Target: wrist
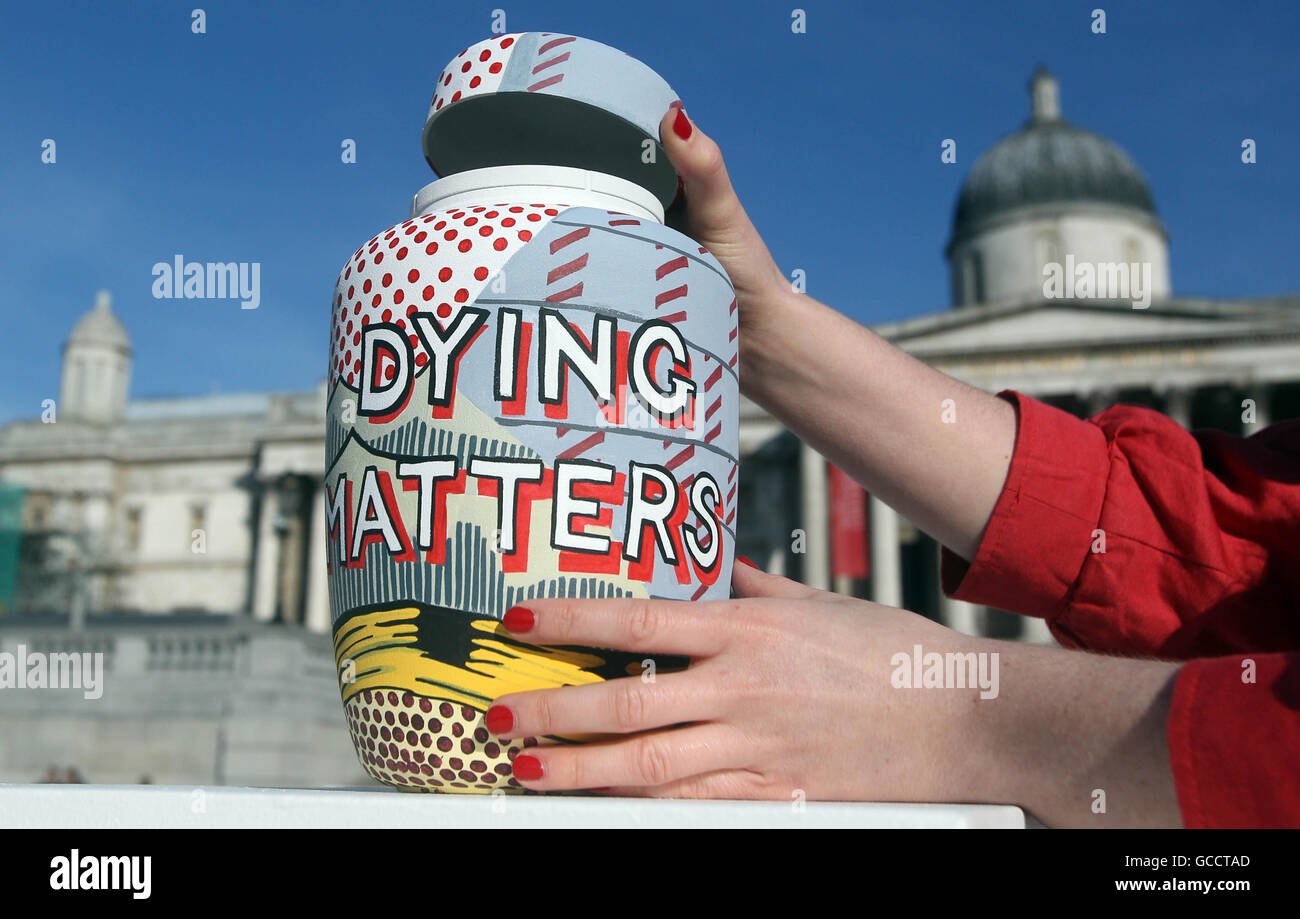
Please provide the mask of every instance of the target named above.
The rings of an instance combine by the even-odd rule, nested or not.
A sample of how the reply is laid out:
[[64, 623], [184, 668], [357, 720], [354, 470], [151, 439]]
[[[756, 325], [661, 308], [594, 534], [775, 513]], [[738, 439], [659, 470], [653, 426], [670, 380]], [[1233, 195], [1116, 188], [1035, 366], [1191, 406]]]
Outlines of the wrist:
[[[963, 799], [1017, 805], [1038, 815], [1041, 802], [1040, 788], [1063, 780], [1056, 772], [1054, 759], [1048, 752], [1065, 740], [1056, 733], [1070, 731], [1070, 720], [1054, 701], [1045, 703], [1068, 668], [1062, 667], [1056, 680], [1044, 671], [1044, 654], [1050, 654], [1050, 649], [1002, 641], [985, 641], [981, 651], [995, 656], [998, 676], [998, 696], [980, 701], [960, 728], [954, 732], [968, 751], [961, 777]], [[1043, 717], [1049, 711], [1056, 711], [1057, 718]]]
[[1007, 642], [991, 642], [999, 656], [1000, 696], [976, 711], [959, 733], [970, 752], [962, 771], [960, 789], [965, 799], [1017, 805], [1050, 826], [1131, 826], [1180, 825], [1166, 738], [1169, 695], [1179, 664], [1161, 661], [1128, 659]]
[[800, 366], [799, 340], [794, 333], [808, 323], [813, 310], [821, 304], [804, 294], [796, 291], [774, 266], [775, 275], [758, 293], [738, 296], [742, 391], [757, 398], [757, 393], [750, 391], [754, 385], [769, 389]]
[[[975, 655], [974, 674], [978, 679], [974, 686], [934, 692], [931, 697], [935, 705], [929, 727], [934, 743], [928, 757], [939, 766], [934, 778], [937, 787], [931, 790], [932, 800], [1000, 804], [1019, 804], [1020, 800], [1012, 796], [1005, 772], [1010, 764], [1005, 759], [1008, 719], [1014, 724], [1015, 715], [1008, 711], [1004, 682], [1006, 676], [1007, 664], [1007, 649], [1020, 647], [1013, 644], [968, 636], [948, 631], [947, 647], [933, 646], [940, 653], [950, 652], [963, 656], [957, 660], [970, 661], [969, 655]], [[963, 672], [973, 673], [967, 665]]]

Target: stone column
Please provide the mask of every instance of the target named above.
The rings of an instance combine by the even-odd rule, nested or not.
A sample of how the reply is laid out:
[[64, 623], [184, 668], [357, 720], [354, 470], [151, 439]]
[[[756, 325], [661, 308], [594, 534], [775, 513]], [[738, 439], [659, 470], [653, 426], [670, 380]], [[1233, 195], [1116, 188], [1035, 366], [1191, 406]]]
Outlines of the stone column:
[[1023, 642], [1042, 645], [1055, 645], [1056, 643], [1044, 619], [1036, 617], [1023, 616], [1021, 620], [1022, 624], [1021, 639]]
[[[938, 590], [939, 598], [939, 621], [947, 627], [964, 634], [976, 636], [981, 634], [981, 611], [983, 607], [969, 602], [948, 597], [943, 591], [941, 583]], [[936, 545], [936, 552], [942, 554], [942, 545]]]
[[1192, 390], [1185, 388], [1180, 387], [1168, 389], [1164, 395], [1165, 399], [1165, 414], [1170, 418], [1185, 428], [1191, 429], [1191, 412]]
[[318, 483], [311, 498], [310, 523], [306, 536], [306, 550], [308, 554], [308, 566], [305, 609], [306, 627], [313, 632], [329, 633], [331, 620], [328, 598], [326, 566], [328, 549], [325, 528], [323, 483]]
[[940, 620], [942, 624], [958, 632], [968, 635], [976, 636], [980, 634], [981, 607], [966, 601], [951, 598], [940, 592]]
[[829, 493], [826, 461], [819, 453], [801, 441], [800, 467], [802, 502], [802, 523], [805, 535], [805, 553], [803, 557], [803, 582], [810, 587], [826, 590], [830, 589], [829, 528]]
[[1086, 400], [1088, 417], [1094, 416], [1115, 404], [1117, 397], [1117, 392], [1112, 389], [1095, 389], [1087, 395]]
[[302, 506], [303, 496], [298, 477], [294, 476], [286, 479], [283, 486], [285, 491], [281, 496], [280, 518], [277, 522], [279, 529], [277, 534], [281, 541], [280, 557], [278, 561], [279, 573], [277, 609], [279, 621], [288, 624], [302, 624], [305, 609], [302, 604], [304, 594], [302, 582], [306, 545], [304, 513], [307, 509]]
[[873, 494], [869, 496], [868, 515], [868, 527], [870, 543], [871, 571], [871, 599], [876, 603], [896, 607], [902, 607], [901, 554], [899, 544], [899, 518], [894, 510]]
[[263, 479], [258, 482], [261, 489], [257, 535], [257, 545], [253, 576], [252, 614], [257, 620], [268, 621], [274, 619], [277, 597], [280, 539], [275, 527], [279, 510], [280, 490], [276, 479]]

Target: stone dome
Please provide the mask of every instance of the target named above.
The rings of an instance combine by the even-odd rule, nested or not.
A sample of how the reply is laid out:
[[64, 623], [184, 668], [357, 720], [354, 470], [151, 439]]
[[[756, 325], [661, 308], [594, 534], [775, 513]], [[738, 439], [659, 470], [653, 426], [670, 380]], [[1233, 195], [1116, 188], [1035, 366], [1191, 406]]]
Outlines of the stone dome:
[[111, 308], [111, 297], [107, 291], [99, 291], [94, 308], [82, 316], [75, 324], [67, 342], [67, 346], [84, 345], [96, 345], [113, 347], [125, 351], [130, 351], [129, 338], [126, 329]]
[[975, 233], [1001, 215], [1028, 205], [1083, 202], [1129, 208], [1155, 217], [1155, 205], [1147, 181], [1133, 160], [1114, 143], [1095, 133], [1068, 123], [1060, 117], [1058, 84], [1041, 66], [1034, 74], [1030, 84], [1033, 107], [1031, 118], [1022, 129], [1000, 141], [976, 162], [962, 188], [955, 210], [951, 245]]

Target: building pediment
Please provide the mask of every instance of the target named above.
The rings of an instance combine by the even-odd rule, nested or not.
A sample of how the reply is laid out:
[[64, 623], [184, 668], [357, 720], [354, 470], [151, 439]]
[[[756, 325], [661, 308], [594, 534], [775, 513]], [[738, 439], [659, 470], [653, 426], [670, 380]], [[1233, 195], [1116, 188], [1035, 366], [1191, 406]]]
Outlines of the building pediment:
[[1059, 348], [1076, 349], [1092, 345], [1121, 346], [1125, 344], [1224, 340], [1256, 335], [1292, 335], [1300, 333], [1300, 297], [1293, 303], [1288, 300], [1249, 302], [1172, 300], [1135, 310], [1129, 303], [1060, 301], [1008, 307], [982, 307], [941, 311], [901, 322], [874, 326], [876, 332], [911, 353], [928, 356]]

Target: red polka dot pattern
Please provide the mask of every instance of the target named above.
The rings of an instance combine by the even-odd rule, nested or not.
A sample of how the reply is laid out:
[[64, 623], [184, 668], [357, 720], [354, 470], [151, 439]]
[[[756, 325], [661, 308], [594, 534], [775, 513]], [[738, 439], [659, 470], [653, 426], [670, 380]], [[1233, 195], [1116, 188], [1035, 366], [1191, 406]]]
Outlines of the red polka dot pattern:
[[[554, 203], [477, 205], [438, 211], [412, 218], [372, 238], [354, 253], [338, 279], [333, 304], [331, 330], [330, 387], [341, 381], [355, 391], [361, 384], [361, 328], [373, 322], [394, 323], [411, 339], [417, 376], [430, 360], [409, 318], [417, 311], [433, 313], [444, 329], [452, 322], [462, 306], [472, 304], [510, 258], [567, 205]], [[388, 379], [392, 361], [384, 354], [375, 372]]]
[[514, 33], [509, 35], [499, 36], [480, 42], [465, 49], [451, 62], [439, 77], [431, 103], [431, 113], [470, 95], [495, 93], [498, 89], [520, 33]]
[[523, 749], [538, 743], [534, 738], [500, 740], [489, 732], [483, 722], [483, 713], [471, 707], [408, 692], [369, 690], [354, 695], [344, 705], [347, 724], [364, 770], [379, 782], [405, 790], [459, 793], [481, 793], [499, 788], [521, 792], [523, 787], [513, 778], [510, 764]]

